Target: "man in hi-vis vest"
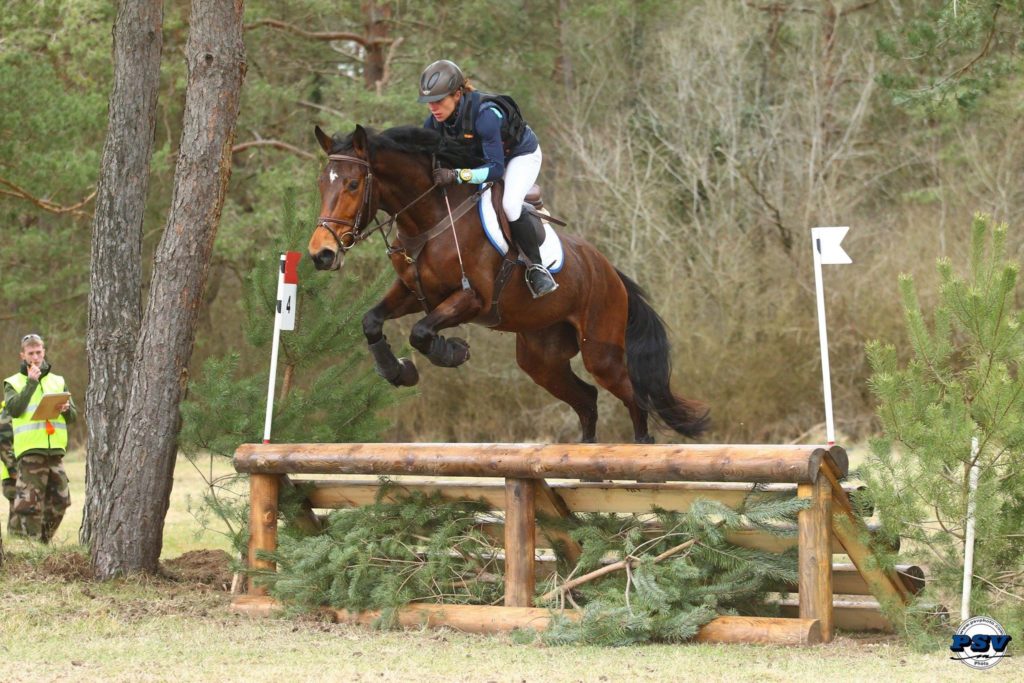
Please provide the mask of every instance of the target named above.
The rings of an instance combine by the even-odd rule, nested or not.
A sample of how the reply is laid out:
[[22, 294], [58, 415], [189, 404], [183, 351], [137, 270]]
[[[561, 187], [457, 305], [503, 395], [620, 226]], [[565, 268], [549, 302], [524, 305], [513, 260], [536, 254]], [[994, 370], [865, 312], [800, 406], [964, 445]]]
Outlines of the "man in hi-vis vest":
[[52, 539], [70, 503], [67, 478], [62, 462], [68, 442], [67, 425], [75, 420], [77, 412], [71, 399], [60, 406], [60, 416], [46, 420], [33, 420], [32, 416], [44, 394], [67, 392], [64, 378], [51, 372], [51, 368], [45, 359], [45, 348], [42, 338], [36, 334], [29, 334], [21, 339], [21, 371], [4, 379], [4, 397], [13, 432], [13, 446], [17, 467], [16, 494], [8, 529], [11, 534], [35, 538], [47, 543]]

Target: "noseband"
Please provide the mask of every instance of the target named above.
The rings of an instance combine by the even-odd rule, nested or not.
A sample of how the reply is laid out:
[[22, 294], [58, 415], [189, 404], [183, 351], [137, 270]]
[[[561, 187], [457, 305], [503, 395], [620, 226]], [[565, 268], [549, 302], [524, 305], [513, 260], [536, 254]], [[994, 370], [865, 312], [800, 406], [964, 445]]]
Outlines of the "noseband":
[[[371, 201], [373, 175], [370, 165], [367, 161], [357, 157], [346, 155], [334, 154], [329, 156], [330, 161], [342, 161], [354, 163], [361, 165], [366, 169], [363, 198], [358, 210], [353, 220], [335, 218], [330, 216], [321, 216], [318, 220], [318, 227], [323, 227], [336, 241], [340, 252], [345, 253], [373, 232], [363, 233], [366, 225], [360, 225], [363, 214], [368, 208]], [[342, 239], [331, 226], [333, 224], [351, 226], [353, 231], [343, 234], [348, 240], [347, 244], [343, 243]], [[369, 215], [367, 215], [366, 223], [369, 223]]]

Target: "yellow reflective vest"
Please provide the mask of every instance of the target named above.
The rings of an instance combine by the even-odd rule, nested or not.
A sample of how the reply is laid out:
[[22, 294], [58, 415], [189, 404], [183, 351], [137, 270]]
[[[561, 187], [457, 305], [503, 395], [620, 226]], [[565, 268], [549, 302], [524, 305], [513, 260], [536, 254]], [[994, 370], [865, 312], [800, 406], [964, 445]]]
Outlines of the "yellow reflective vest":
[[[55, 449], [66, 450], [68, 442], [66, 421], [63, 415], [50, 420], [32, 420], [31, 417], [45, 393], [57, 393], [65, 391], [66, 385], [64, 377], [50, 373], [40, 378], [37, 388], [24, 412], [18, 417], [11, 416], [14, 440], [14, 454], [16, 459], [29, 450]], [[5, 379], [5, 383], [10, 384], [19, 394], [28, 383], [28, 376], [18, 373]]]

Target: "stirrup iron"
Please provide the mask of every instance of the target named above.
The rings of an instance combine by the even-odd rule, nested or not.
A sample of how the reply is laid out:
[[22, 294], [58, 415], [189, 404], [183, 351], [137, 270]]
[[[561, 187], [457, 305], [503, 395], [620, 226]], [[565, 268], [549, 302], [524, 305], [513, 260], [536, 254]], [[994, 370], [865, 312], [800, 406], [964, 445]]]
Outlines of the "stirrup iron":
[[544, 266], [537, 264], [533, 264], [527, 267], [525, 275], [526, 284], [534, 299], [542, 297], [556, 290], [559, 286], [550, 273]]

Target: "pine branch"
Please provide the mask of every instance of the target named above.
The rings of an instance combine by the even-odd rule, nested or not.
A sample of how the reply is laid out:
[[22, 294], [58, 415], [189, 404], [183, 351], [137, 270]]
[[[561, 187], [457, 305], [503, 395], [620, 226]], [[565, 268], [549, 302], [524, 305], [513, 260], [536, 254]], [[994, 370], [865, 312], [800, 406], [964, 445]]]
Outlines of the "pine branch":
[[[633, 556], [606, 566], [567, 582], [541, 596], [539, 601], [546, 602], [581, 585], [628, 567], [634, 567], [639, 564], [639, 560]], [[653, 562], [658, 563], [696, 544], [696, 539], [691, 539], [660, 554], [654, 558]]]

